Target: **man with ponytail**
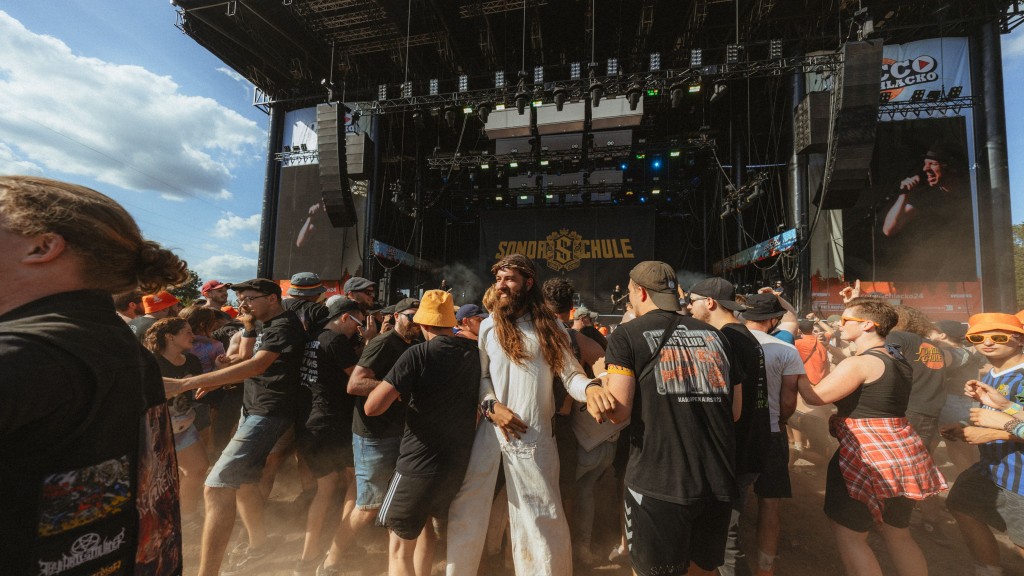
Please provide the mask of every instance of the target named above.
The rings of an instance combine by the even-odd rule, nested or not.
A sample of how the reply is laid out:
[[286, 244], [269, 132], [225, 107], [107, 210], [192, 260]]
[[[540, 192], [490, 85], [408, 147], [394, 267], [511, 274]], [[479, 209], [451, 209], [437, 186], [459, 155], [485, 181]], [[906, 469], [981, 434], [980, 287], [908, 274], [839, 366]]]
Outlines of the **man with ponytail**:
[[4, 520], [0, 524], [0, 574], [130, 573], [162, 576], [182, 574], [181, 537], [173, 435], [157, 361], [140, 344], [116, 312], [112, 295], [137, 290], [151, 293], [187, 281], [186, 264], [154, 242], [145, 240], [130, 215], [113, 200], [91, 189], [39, 177], [3, 176], [0, 180], [0, 275], [13, 289], [0, 293], [0, 393], [0, 457], [7, 464], [0, 478], [0, 491], [4, 496]]
[[612, 401], [596, 379], [591, 381], [573, 355], [566, 330], [545, 303], [534, 264], [524, 256], [517, 254], [505, 257], [493, 266], [497, 299], [489, 317], [480, 325], [479, 342], [482, 375], [479, 398], [482, 418], [475, 437], [469, 466], [462, 486], [449, 511], [448, 576], [476, 575], [486, 534], [489, 512], [499, 465], [503, 464], [507, 483], [515, 569], [520, 576], [570, 576], [572, 572], [571, 542], [559, 492], [559, 463], [551, 425], [555, 409], [553, 386], [557, 375], [571, 395], [580, 402]]

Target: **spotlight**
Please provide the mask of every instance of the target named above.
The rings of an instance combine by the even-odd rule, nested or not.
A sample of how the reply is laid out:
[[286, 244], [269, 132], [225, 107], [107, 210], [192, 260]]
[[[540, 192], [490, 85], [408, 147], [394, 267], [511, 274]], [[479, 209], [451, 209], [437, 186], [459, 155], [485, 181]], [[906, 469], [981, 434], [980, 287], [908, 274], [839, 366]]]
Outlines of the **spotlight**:
[[537, 66], [534, 68], [534, 72], [533, 76], [535, 84], [543, 84], [544, 71], [542, 66]]
[[697, 68], [702, 66], [702, 49], [696, 48], [691, 50], [690, 61], [690, 67]]
[[505, 72], [500, 70], [495, 72], [495, 88], [503, 88], [505, 85]]
[[482, 122], [485, 124], [487, 123], [488, 117], [491, 111], [491, 103], [483, 103], [477, 106], [477, 112]]
[[942, 96], [942, 90], [932, 90], [928, 92], [926, 97], [928, 101], [938, 101]]
[[925, 89], [918, 89], [913, 91], [912, 96], [911, 94], [910, 102], [919, 102], [923, 100], [925, 93]]
[[953, 86], [949, 91], [947, 97], [951, 99], [959, 98], [961, 96], [963, 87], [961, 86]]
[[614, 76], [618, 74], [618, 58], [609, 58], [607, 62], [607, 76]]
[[682, 102], [684, 92], [682, 84], [676, 84], [671, 86], [669, 90], [670, 94], [671, 108], [678, 108]]
[[892, 92], [884, 91], [880, 93], [880, 104], [887, 104], [891, 100], [892, 96]]
[[639, 84], [634, 83], [627, 89], [626, 96], [631, 111], [635, 111], [643, 92]]
[[520, 92], [516, 94], [515, 99], [517, 110], [519, 115], [525, 115], [525, 109], [530, 100], [530, 95], [524, 92]]
[[468, 75], [460, 75], [458, 78], [458, 92], [464, 92], [468, 91]]
[[575, 80], [579, 80], [581, 76], [581, 62], [572, 62], [570, 65], [570, 79]]
[[564, 88], [560, 87], [554, 91], [553, 96], [557, 111], [562, 111], [565, 103], [569, 96], [568, 91]]
[[738, 44], [728, 44], [726, 51], [726, 60], [727, 64], [738, 64], [741, 60], [744, 47]]
[[412, 82], [404, 82], [402, 85], [402, 94], [403, 98], [408, 98], [412, 97]]
[[593, 82], [590, 87], [589, 91], [591, 98], [593, 107], [598, 107], [600, 100], [604, 94], [604, 86], [599, 82]]
[[661, 168], [662, 163], [660, 158], [657, 158], [652, 161], [652, 169], [657, 170]]
[[378, 87], [378, 100], [387, 100], [387, 84], [380, 84]]
[[653, 72], [655, 71], [659, 71], [661, 67], [661, 56], [659, 52], [653, 52], [650, 54], [649, 67], [649, 71]]
[[433, 78], [429, 80], [429, 95], [435, 96], [439, 94], [439, 82], [437, 78]]
[[769, 56], [770, 60], [779, 60], [783, 58], [783, 47], [782, 40], [778, 39], [774, 39], [769, 41]]

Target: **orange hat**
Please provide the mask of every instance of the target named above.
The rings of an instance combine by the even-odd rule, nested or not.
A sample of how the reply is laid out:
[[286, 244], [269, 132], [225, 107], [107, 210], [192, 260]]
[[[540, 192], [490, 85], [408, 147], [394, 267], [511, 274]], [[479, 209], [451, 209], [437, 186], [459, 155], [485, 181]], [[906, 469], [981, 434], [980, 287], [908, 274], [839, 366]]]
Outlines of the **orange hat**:
[[452, 295], [446, 291], [438, 290], [429, 290], [424, 293], [419, 303], [419, 307], [412, 321], [421, 325], [446, 328], [450, 328], [456, 326], [456, 318]]
[[1023, 325], [1024, 323], [1024, 310], [1021, 310], [1015, 315], [1021, 322]]
[[1024, 325], [1018, 317], [1010, 314], [1000, 313], [981, 313], [971, 316], [968, 322], [969, 328], [966, 335], [975, 334], [990, 331], [1003, 331], [1024, 334]]
[[233, 319], [237, 317], [239, 313], [237, 309], [230, 305], [226, 305], [221, 307], [221, 311], [226, 313]]
[[160, 291], [159, 293], [143, 296], [143, 302], [144, 312], [147, 314], [160, 311], [179, 303], [178, 299], [167, 291]]

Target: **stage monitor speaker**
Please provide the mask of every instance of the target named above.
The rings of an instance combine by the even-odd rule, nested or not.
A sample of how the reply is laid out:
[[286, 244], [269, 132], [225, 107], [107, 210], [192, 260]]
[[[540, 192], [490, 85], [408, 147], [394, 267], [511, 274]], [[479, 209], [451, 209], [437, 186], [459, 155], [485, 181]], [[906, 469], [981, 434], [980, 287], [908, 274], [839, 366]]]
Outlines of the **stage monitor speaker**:
[[320, 184], [322, 198], [329, 219], [333, 227], [353, 227], [357, 222], [356, 212], [350, 188], [347, 168], [346, 145], [343, 126], [345, 107], [337, 102], [317, 105], [317, 130]]
[[835, 103], [833, 109], [835, 116], [831, 129], [831, 143], [827, 160], [823, 187], [813, 202], [822, 209], [841, 209], [854, 206], [857, 202], [860, 191], [868, 185], [868, 176], [873, 155], [876, 135], [882, 60], [882, 40], [872, 40], [860, 42], [849, 42], [842, 47], [843, 63], [838, 74], [833, 96]]

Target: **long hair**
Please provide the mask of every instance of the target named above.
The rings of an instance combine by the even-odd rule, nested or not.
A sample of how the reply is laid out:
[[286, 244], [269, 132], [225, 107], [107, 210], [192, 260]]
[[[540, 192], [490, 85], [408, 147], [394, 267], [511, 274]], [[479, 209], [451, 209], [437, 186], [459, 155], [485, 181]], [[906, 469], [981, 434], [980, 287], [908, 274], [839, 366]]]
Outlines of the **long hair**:
[[516, 321], [521, 312], [530, 314], [538, 339], [539, 347], [546, 362], [554, 373], [559, 373], [564, 368], [565, 358], [569, 345], [568, 336], [557, 318], [545, 303], [541, 287], [536, 281], [536, 275], [532, 263], [526, 257], [519, 255], [512, 255], [502, 259], [491, 270], [512, 269], [519, 271], [523, 276], [535, 280], [530, 288], [504, 302], [499, 299], [492, 313], [493, 322], [498, 340], [503, 350], [515, 364], [522, 365], [532, 358], [525, 349], [523, 333]]
[[144, 346], [155, 354], [162, 353], [166, 347], [166, 340], [165, 336], [177, 334], [189, 324], [185, 319], [177, 317], [158, 319], [147, 331], [144, 338]]
[[195, 306], [193, 305], [186, 308], [179, 313], [178, 317], [183, 318], [189, 323], [194, 334], [209, 337], [211, 333], [216, 327], [219, 320], [219, 311], [206, 307]]
[[892, 330], [911, 332], [926, 339], [932, 331], [936, 330], [935, 326], [927, 317], [924, 313], [917, 309], [906, 305], [896, 305], [895, 308], [898, 315], [898, 321]]

